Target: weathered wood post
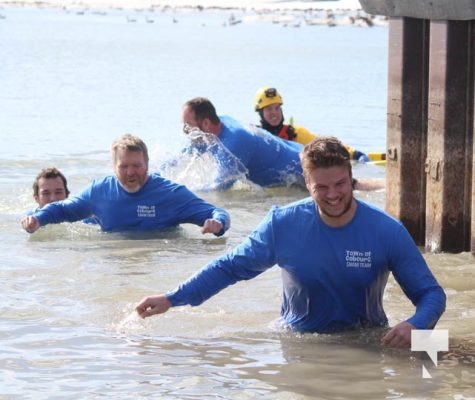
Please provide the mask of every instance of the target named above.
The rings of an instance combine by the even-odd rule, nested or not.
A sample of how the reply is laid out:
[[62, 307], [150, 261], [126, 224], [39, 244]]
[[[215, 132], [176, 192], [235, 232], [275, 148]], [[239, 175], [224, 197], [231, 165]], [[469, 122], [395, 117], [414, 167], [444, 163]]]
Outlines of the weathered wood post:
[[426, 159], [427, 133], [427, 116], [428, 66], [429, 24], [427, 20], [407, 18], [393, 18], [390, 23], [389, 32], [390, 42], [388, 54], [388, 105], [387, 128], [387, 168], [386, 172], [387, 182], [386, 207], [387, 211], [402, 221], [419, 245], [423, 245], [425, 238], [425, 208], [426, 184], [424, 165], [421, 161]]
[[472, 21], [431, 21], [431, 31], [429, 69], [428, 128], [428, 147], [426, 163], [427, 182], [426, 213], [426, 232], [425, 247], [431, 251], [441, 251], [458, 252], [470, 250], [471, 195], [473, 118], [473, 78], [471, 34]]
[[388, 89], [387, 176], [387, 210], [403, 222], [417, 243], [432, 252], [446, 251], [451, 252], [472, 251], [475, 255], [475, 193], [473, 155], [474, 60], [475, 16], [475, 0], [359, 0], [366, 13], [390, 16]]

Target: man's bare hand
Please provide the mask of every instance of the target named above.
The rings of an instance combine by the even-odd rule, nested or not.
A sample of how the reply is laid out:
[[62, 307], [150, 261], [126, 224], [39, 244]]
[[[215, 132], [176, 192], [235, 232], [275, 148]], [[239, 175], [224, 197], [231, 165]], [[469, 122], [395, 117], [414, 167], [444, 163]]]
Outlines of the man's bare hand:
[[411, 324], [407, 322], [401, 322], [395, 326], [382, 338], [381, 342], [384, 346], [389, 347], [402, 348], [406, 348], [411, 346], [411, 331], [416, 328]]
[[166, 312], [171, 307], [171, 303], [164, 294], [159, 295], [155, 295], [146, 297], [142, 299], [135, 309], [137, 313], [138, 313], [140, 317], [145, 318], [157, 314], [161, 314]]
[[25, 216], [21, 221], [21, 227], [29, 233], [32, 233], [36, 231], [40, 226], [40, 225], [37, 219], [33, 216]]
[[208, 233], [212, 233], [216, 234], [220, 232], [222, 229], [222, 223], [214, 219], [207, 219], [204, 223], [202, 228], [201, 231], [203, 234]]

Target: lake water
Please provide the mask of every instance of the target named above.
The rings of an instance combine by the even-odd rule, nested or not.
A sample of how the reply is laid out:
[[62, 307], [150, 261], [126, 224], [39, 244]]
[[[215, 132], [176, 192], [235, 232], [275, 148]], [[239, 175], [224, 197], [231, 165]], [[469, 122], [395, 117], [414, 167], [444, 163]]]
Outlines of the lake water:
[[[48, 226], [30, 236], [20, 229], [19, 221], [24, 212], [34, 207], [30, 184], [42, 166], [55, 165], [66, 174], [73, 194], [94, 178], [112, 173], [108, 150], [111, 141], [126, 131], [143, 137], [152, 152], [151, 168], [185, 144], [180, 121], [181, 106], [189, 97], [208, 96], [221, 114], [229, 114], [246, 123], [258, 122], [252, 104], [255, 91], [263, 85], [275, 85], [284, 97], [284, 114], [317, 133], [333, 134], [362, 151], [385, 150], [388, 27], [308, 26], [299, 15], [300, 27], [260, 21], [257, 14], [233, 11], [242, 23], [229, 27], [230, 11], [162, 10], [80, 10], [3, 7], [0, 12], [0, 133], [3, 145], [0, 149], [0, 211], [2, 266], [0, 273], [0, 309], [3, 317], [0, 329], [0, 399], [126, 399], [149, 398], [174, 399], [248, 399], [257, 397], [278, 399], [475, 399], [475, 260], [469, 253], [424, 255], [447, 293], [448, 306], [437, 327], [449, 330], [450, 352], [439, 353], [438, 367], [419, 353], [381, 348], [379, 331], [338, 335], [297, 335], [275, 331], [272, 326], [280, 311], [281, 283], [277, 267], [252, 280], [235, 285], [196, 308], [182, 307], [145, 321], [135, 317], [134, 306], [143, 296], [168, 290], [213, 258], [233, 248], [253, 229], [273, 204], [284, 204], [307, 195], [302, 190], [283, 188], [263, 189], [247, 183], [226, 192], [201, 192], [208, 165], [193, 165], [180, 179], [207, 200], [230, 211], [233, 227], [221, 238], [202, 236], [197, 227], [185, 225], [175, 233], [103, 234], [94, 227], [79, 223]], [[414, 310], [392, 279], [385, 295], [385, 307], [392, 325], [404, 319]], [[355, 165], [354, 175], [384, 178], [385, 168], [367, 165]], [[384, 192], [355, 192], [357, 196], [384, 208]], [[430, 371], [431, 379], [422, 378], [422, 364]]]

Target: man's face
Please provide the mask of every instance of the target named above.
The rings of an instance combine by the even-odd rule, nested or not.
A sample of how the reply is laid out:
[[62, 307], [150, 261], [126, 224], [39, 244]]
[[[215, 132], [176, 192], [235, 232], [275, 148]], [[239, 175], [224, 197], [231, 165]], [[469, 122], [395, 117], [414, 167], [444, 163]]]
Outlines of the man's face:
[[281, 122], [283, 117], [281, 105], [279, 104], [272, 104], [262, 109], [264, 110], [263, 111], [263, 117], [266, 122], [272, 126], [278, 126]]
[[120, 148], [116, 151], [114, 170], [117, 177], [122, 187], [128, 192], [133, 193], [139, 191], [146, 181], [148, 177], [148, 166], [145, 160], [143, 152], [137, 151], [128, 151]]
[[40, 208], [47, 204], [52, 202], [66, 199], [67, 195], [65, 187], [63, 181], [60, 176], [53, 178], [40, 178], [38, 181], [38, 195], [33, 195]]
[[183, 110], [182, 114], [183, 130], [185, 134], [189, 134], [193, 128], [197, 128], [202, 131], [203, 131], [202, 126], [197, 122], [195, 114], [190, 108], [186, 107]]
[[352, 183], [352, 177], [346, 166], [335, 166], [327, 168], [316, 168], [310, 172], [306, 178], [306, 185], [310, 195], [318, 206], [319, 213], [322, 219], [330, 226], [341, 226], [350, 221], [354, 214], [357, 205], [353, 202]]

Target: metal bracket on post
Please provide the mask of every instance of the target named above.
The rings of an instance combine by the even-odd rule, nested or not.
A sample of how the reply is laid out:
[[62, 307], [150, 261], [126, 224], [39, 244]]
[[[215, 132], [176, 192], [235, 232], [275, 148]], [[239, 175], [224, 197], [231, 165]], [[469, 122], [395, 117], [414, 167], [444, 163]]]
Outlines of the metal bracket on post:
[[438, 160], [427, 159], [425, 163], [425, 171], [428, 177], [437, 182], [441, 181], [442, 169], [442, 161]]
[[387, 160], [396, 161], [397, 161], [398, 157], [397, 156], [397, 149], [396, 147], [392, 147], [387, 149]]

